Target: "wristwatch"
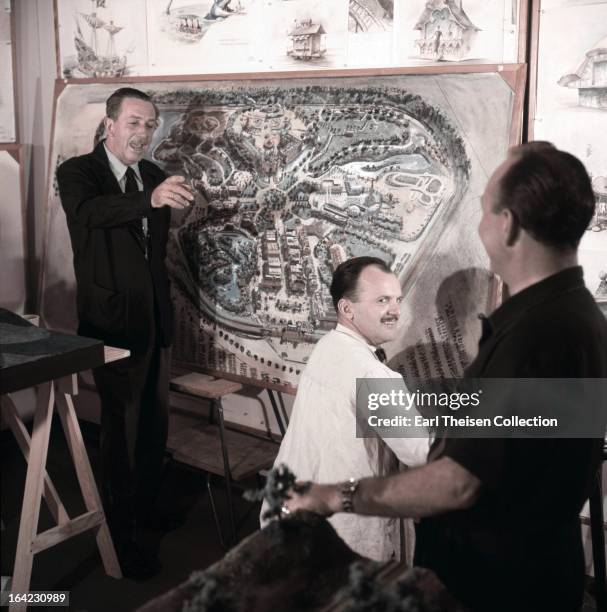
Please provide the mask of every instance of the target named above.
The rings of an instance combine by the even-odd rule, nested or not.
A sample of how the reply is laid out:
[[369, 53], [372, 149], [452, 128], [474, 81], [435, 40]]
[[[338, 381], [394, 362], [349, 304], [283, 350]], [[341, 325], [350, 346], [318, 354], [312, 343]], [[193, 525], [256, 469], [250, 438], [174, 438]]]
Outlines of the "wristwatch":
[[351, 478], [342, 484], [341, 492], [342, 512], [349, 513], [354, 513], [354, 508], [353, 499], [359, 485], [359, 481], [354, 479], [355, 478]]

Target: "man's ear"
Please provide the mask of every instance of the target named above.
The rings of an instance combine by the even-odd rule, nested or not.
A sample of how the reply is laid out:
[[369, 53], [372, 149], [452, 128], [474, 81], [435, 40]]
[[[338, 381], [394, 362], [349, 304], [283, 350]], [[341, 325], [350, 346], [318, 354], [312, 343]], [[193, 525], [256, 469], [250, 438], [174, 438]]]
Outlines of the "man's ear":
[[104, 119], [105, 133], [106, 137], [110, 135], [113, 135], [113, 126], [114, 122], [111, 118], [106, 116]]
[[500, 217], [502, 222], [502, 233], [505, 246], [512, 247], [519, 238], [521, 229], [518, 219], [509, 208], [503, 208], [500, 213]]
[[338, 302], [338, 313], [344, 316], [349, 319], [352, 318], [353, 314], [350, 301], [345, 298], [341, 298]]

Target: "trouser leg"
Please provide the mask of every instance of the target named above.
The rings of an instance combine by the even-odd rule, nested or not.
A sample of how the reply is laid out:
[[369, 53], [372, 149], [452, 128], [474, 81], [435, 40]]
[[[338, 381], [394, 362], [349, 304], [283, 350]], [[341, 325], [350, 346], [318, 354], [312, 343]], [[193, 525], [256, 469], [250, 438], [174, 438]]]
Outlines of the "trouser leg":
[[168, 432], [169, 383], [170, 371], [170, 348], [162, 348], [156, 347], [151, 357], [141, 398], [137, 440], [135, 454], [137, 482], [136, 487], [136, 499], [138, 515], [144, 516], [153, 509], [158, 495]]
[[147, 368], [148, 356], [134, 356], [127, 359], [112, 363], [96, 369], [93, 374], [101, 402], [101, 437], [100, 444], [102, 469], [101, 474], [103, 502], [113, 536], [119, 543], [133, 541], [135, 533], [135, 486], [136, 482], [135, 461], [135, 453], [140, 407], [140, 397]]

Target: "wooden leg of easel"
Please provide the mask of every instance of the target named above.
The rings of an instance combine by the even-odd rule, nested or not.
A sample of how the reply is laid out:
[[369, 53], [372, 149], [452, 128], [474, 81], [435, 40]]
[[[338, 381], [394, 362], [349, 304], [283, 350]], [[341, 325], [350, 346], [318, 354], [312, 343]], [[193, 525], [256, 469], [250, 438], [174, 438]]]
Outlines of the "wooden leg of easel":
[[[71, 396], [63, 391], [59, 385], [56, 399], [58, 410], [71, 454], [87, 510], [103, 512], [101, 501], [84, 443]], [[106, 573], [114, 578], [122, 578], [122, 574], [105, 516], [97, 531], [96, 539]]]
[[[27, 461], [31, 444], [30, 436], [21, 419], [10, 395], [2, 395], [0, 399], [2, 405], [4, 417], [15, 438], [26, 461]], [[44, 481], [43, 496], [53, 517], [58, 525], [60, 525], [68, 521], [69, 517], [50, 478], [45, 469], [44, 476]]]
[[[44, 480], [54, 401], [53, 385], [49, 382], [38, 386], [37, 404], [28, 459], [28, 466], [23, 499], [23, 503], [11, 589], [14, 593], [23, 593], [29, 590], [33, 559], [32, 543], [36, 537]], [[23, 603], [16, 603], [9, 606], [10, 612], [25, 610], [27, 605]]]

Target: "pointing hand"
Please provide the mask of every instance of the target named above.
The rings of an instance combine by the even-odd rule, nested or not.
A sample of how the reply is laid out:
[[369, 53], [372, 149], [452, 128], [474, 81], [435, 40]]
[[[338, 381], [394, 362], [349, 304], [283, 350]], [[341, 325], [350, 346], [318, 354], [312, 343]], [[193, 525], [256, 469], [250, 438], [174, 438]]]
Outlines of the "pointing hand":
[[184, 209], [194, 200], [194, 196], [190, 187], [185, 183], [186, 179], [182, 176], [177, 175], [169, 177], [154, 189], [151, 198], [151, 203], [152, 207], [157, 208], [164, 206], [169, 206], [176, 209]]

